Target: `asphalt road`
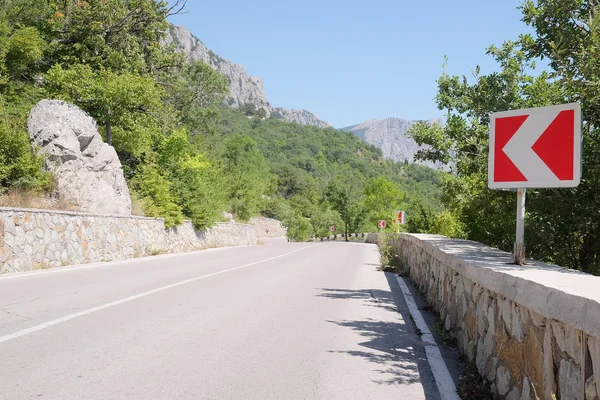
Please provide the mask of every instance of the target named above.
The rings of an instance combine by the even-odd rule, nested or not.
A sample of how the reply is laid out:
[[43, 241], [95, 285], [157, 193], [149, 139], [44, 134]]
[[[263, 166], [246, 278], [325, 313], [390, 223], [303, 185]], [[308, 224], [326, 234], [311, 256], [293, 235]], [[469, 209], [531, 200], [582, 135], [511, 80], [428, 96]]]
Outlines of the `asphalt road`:
[[0, 277], [0, 399], [229, 399], [233, 400], [264, 399], [288, 400], [305, 399], [403, 399], [440, 399], [421, 341], [410, 320], [394, 276], [377, 271], [379, 255], [375, 245], [355, 243], [311, 243], [295, 244], [274, 240], [262, 246], [212, 250], [189, 254], [161, 256], [100, 265], [57, 269], [34, 273]]

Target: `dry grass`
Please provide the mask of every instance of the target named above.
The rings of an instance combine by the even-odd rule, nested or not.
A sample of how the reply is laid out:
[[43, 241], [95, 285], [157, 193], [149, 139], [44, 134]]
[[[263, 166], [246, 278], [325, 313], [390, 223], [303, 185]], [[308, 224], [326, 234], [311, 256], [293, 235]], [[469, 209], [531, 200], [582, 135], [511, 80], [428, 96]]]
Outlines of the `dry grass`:
[[71, 211], [79, 211], [78, 207], [61, 197], [53, 195], [49, 195], [35, 191], [12, 188], [5, 193], [0, 195], [0, 207], [30, 208], [41, 209]]
[[130, 191], [132, 207], [131, 214], [135, 216], [142, 216], [142, 217], [146, 216], [144, 212], [145, 204], [144, 200], [140, 198], [136, 194], [136, 193], [131, 190]]

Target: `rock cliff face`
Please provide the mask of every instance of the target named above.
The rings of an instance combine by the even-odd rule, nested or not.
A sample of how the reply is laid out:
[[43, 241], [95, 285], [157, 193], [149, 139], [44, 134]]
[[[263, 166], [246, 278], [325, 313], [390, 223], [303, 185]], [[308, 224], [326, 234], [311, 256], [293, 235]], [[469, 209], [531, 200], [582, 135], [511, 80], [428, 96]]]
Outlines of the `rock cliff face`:
[[76, 106], [62, 101], [42, 100], [31, 111], [28, 119], [27, 128], [33, 144], [37, 146], [47, 155], [46, 166], [54, 175], [57, 181], [59, 194], [76, 206], [80, 211], [118, 215], [131, 215], [131, 199], [119, 159], [114, 148], [103, 142], [93, 118]]
[[166, 45], [174, 45], [175, 49], [195, 61], [201, 60], [219, 71], [228, 78], [230, 85], [230, 92], [225, 104], [235, 108], [241, 108], [251, 103], [257, 111], [263, 109], [267, 117], [272, 116], [290, 122], [295, 122], [306, 125], [313, 125], [321, 127], [326, 127], [331, 125], [305, 110], [289, 110], [282, 108], [273, 108], [268, 101], [264, 89], [264, 83], [261, 77], [248, 75], [245, 67], [220, 57], [210, 50], [185, 27], [170, 25], [169, 33], [165, 41]]
[[[383, 120], [372, 120], [356, 125], [342, 128], [343, 131], [351, 132], [364, 141], [381, 149], [385, 158], [400, 162], [408, 161], [410, 163], [414, 162], [414, 157], [419, 148], [416, 142], [407, 135], [408, 130], [417, 122], [396, 118], [387, 118]], [[430, 123], [441, 124], [441, 120], [437, 119], [428, 121]], [[433, 165], [425, 164], [431, 166]]]
[[199, 40], [192, 35], [185, 27], [170, 25], [170, 29], [165, 42], [168, 45], [173, 44], [176, 50], [184, 54], [191, 60], [197, 61], [201, 60], [219, 71], [228, 78], [230, 85], [230, 92], [226, 102], [231, 107], [239, 108], [248, 103], [254, 104], [257, 109], [263, 109], [269, 116], [270, 110], [264, 90], [264, 81], [259, 77], [249, 75], [243, 66], [224, 59], [218, 56], [210, 50]]

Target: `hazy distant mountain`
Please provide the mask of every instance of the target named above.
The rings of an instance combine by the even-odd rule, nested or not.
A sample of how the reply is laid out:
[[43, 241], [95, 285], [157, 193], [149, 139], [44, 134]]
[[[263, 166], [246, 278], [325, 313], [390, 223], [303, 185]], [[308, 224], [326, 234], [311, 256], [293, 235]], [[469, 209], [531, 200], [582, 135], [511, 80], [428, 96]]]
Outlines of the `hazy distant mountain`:
[[282, 119], [291, 122], [296, 122], [303, 125], [311, 125], [323, 128], [332, 126], [327, 122], [320, 119], [310, 112], [302, 109], [287, 109], [279, 107], [277, 108], [271, 108], [271, 115], [276, 118]]
[[[351, 132], [364, 141], [382, 150], [384, 157], [399, 162], [407, 161], [411, 163], [414, 162], [414, 157], [419, 148], [416, 142], [407, 135], [408, 130], [418, 121], [411, 121], [398, 118], [387, 118], [382, 120], [371, 120], [360, 124], [342, 128], [342, 131]], [[443, 122], [439, 119], [434, 119], [426, 122], [438, 124]]]
[[230, 93], [225, 103], [234, 108], [244, 108], [249, 106], [257, 111], [262, 110], [267, 117], [271, 115], [280, 119], [305, 125], [314, 125], [320, 127], [329, 127], [329, 123], [325, 122], [306, 110], [289, 110], [281, 107], [275, 108], [267, 101], [262, 78], [248, 75], [244, 66], [222, 58], [210, 50], [186, 28], [181, 26], [170, 25], [169, 33], [165, 41], [166, 45], [174, 44], [176, 50], [182, 53], [192, 60], [201, 60], [219, 71], [228, 78], [230, 86]]

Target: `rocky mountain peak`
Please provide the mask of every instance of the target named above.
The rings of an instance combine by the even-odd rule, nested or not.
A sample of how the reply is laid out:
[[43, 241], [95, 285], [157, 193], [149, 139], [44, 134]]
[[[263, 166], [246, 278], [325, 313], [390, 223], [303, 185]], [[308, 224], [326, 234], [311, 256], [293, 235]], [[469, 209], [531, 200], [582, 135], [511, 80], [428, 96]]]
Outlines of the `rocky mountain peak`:
[[256, 111], [264, 110], [264, 114], [268, 117], [272, 114], [276, 118], [305, 125], [312, 125], [320, 127], [327, 127], [331, 125], [305, 110], [289, 110], [281, 107], [273, 108], [267, 99], [262, 78], [249, 75], [244, 66], [222, 58], [209, 49], [185, 27], [170, 25], [169, 32], [165, 40], [165, 45], [173, 45], [176, 50], [186, 55], [188, 59], [196, 61], [201, 60], [220, 72], [229, 79], [229, 95], [225, 101], [228, 106], [236, 108], [250, 107]]
[[291, 122], [295, 122], [304, 125], [309, 125], [316, 126], [320, 128], [326, 128], [332, 126], [327, 122], [322, 120], [317, 117], [312, 113], [302, 109], [287, 109], [279, 107], [271, 110], [273, 116], [277, 118]]
[[174, 45], [175, 49], [187, 56], [188, 59], [195, 61], [203, 61], [215, 69], [219, 71], [228, 78], [230, 85], [230, 92], [225, 101], [229, 106], [236, 108], [241, 108], [249, 104], [253, 104], [256, 110], [263, 109], [268, 117], [271, 111], [271, 107], [268, 103], [264, 89], [264, 81], [259, 77], [249, 75], [244, 66], [232, 62], [220, 57], [210, 50], [185, 27], [170, 25], [169, 33], [164, 41], [166, 45]]
[[[341, 130], [352, 133], [364, 141], [381, 149], [384, 157], [397, 162], [415, 162], [414, 157], [417, 152], [420, 148], [416, 142], [407, 134], [408, 130], [419, 121], [412, 121], [399, 118], [389, 117], [381, 120], [373, 119], [360, 124], [347, 127]], [[440, 124], [443, 122], [439, 119], [425, 121], [431, 124]]]

